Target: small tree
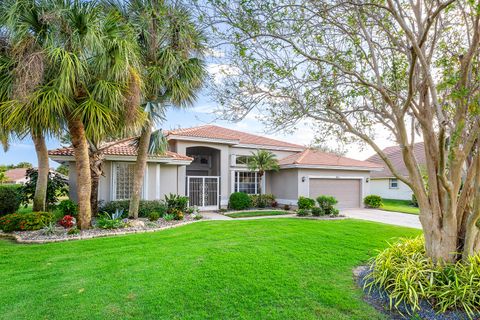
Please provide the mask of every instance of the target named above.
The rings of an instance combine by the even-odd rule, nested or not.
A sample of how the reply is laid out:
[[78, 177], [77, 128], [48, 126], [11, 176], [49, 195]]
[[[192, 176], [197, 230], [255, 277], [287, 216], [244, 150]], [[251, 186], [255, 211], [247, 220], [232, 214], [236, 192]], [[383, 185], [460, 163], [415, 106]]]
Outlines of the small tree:
[[[64, 179], [61, 175], [56, 172], [49, 171], [48, 178], [46, 193], [46, 204], [47, 208], [50, 207], [58, 202], [58, 197], [64, 196], [68, 195], [68, 181]], [[27, 182], [22, 186], [20, 191], [21, 195], [21, 200], [22, 204], [26, 206], [34, 200], [36, 187], [38, 179], [38, 169], [29, 168], [26, 172]]]
[[263, 191], [261, 187], [262, 183], [262, 179], [266, 171], [278, 171], [279, 169], [278, 161], [275, 154], [269, 151], [263, 150], [257, 150], [256, 152], [252, 152], [251, 156], [248, 160], [248, 167], [250, 171], [258, 172], [259, 182], [259, 191], [260, 197]]

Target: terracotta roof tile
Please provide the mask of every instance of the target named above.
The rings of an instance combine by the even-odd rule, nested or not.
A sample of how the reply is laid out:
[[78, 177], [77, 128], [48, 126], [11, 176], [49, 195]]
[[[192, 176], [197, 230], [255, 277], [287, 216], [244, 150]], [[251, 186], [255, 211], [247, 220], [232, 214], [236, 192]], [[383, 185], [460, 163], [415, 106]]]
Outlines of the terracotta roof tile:
[[[384, 152], [401, 175], [408, 176], [408, 171], [404, 163], [402, 154], [400, 146], [391, 146], [383, 149], [383, 153]], [[371, 174], [371, 178], [381, 178], [394, 177], [390, 170], [383, 161], [377, 153], [366, 160], [383, 166], [384, 170], [379, 172], [375, 172]], [[414, 145], [414, 153], [417, 160], [420, 165], [425, 165], [426, 163], [424, 148], [424, 142], [419, 142]]]
[[357, 167], [377, 169], [383, 167], [377, 164], [365, 161], [357, 160], [333, 154], [323, 152], [313, 149], [307, 149], [302, 152], [294, 154], [280, 160], [279, 163], [281, 165], [298, 165], [321, 166], [350, 167]]
[[[105, 149], [105, 155], [130, 156], [137, 156], [136, 148], [134, 145], [134, 138], [129, 138], [115, 142], [111, 142], [104, 145], [105, 146], [112, 145]], [[167, 151], [166, 154], [157, 156], [150, 156], [149, 158], [163, 159], [184, 160], [193, 160], [192, 158], [187, 156], [181, 155], [171, 151]], [[72, 147], [66, 147], [62, 148], [56, 149], [49, 151], [49, 155], [66, 156], [73, 156], [74, 152]]]
[[252, 145], [267, 146], [302, 149], [305, 148], [304, 146], [256, 135], [226, 128], [214, 125], [205, 125], [203, 126], [171, 130], [167, 131], [167, 135], [171, 135], [191, 137], [195, 137], [212, 139], [231, 140], [237, 140], [239, 144], [247, 144]]
[[7, 181], [10, 182], [15, 182], [15, 181], [24, 179], [26, 176], [26, 172], [28, 168], [14, 168], [16, 169], [12, 169], [5, 171], [5, 176], [7, 177]]

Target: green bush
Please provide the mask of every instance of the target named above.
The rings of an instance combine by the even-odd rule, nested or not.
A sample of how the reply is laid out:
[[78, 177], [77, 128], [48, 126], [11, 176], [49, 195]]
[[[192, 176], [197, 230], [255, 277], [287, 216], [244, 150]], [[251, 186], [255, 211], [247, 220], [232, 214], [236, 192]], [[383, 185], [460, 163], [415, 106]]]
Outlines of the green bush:
[[15, 212], [19, 209], [21, 200], [20, 195], [20, 190], [18, 185], [4, 185], [0, 187], [0, 216], [10, 214]]
[[235, 192], [230, 195], [229, 202], [229, 208], [233, 209], [234, 210], [244, 210], [249, 208], [252, 206], [251, 199], [248, 194], [247, 194], [243, 192]]
[[[125, 227], [125, 223], [122, 221], [121, 217], [122, 211], [120, 210], [115, 214], [110, 214], [106, 212], [101, 213], [97, 219], [96, 222], [96, 227], [103, 229], [116, 229]], [[117, 215], [121, 215], [118, 218]]]
[[[58, 202], [58, 197], [68, 195], [69, 190], [68, 187], [68, 182], [63, 176], [56, 172], [49, 172], [48, 177], [47, 189], [46, 194], [46, 205], [51, 208]], [[27, 205], [33, 201], [35, 193], [37, 180], [38, 176], [38, 170], [33, 168], [29, 168], [26, 172], [27, 181], [21, 188], [21, 202], [25, 205]]]
[[391, 303], [391, 308], [406, 303], [410, 308], [411, 314], [420, 309], [420, 300], [429, 301], [437, 311], [444, 312], [450, 309], [459, 309], [464, 311], [472, 317], [480, 311], [480, 254], [469, 258], [467, 262], [460, 261], [454, 264], [443, 265], [434, 263], [431, 259], [426, 256], [424, 237], [418, 237], [413, 239], [403, 239], [391, 245], [370, 261], [370, 272], [365, 278], [365, 287], [369, 289], [378, 288], [385, 291], [388, 295], [391, 302], [395, 300], [395, 304]]
[[364, 198], [364, 203], [367, 207], [372, 208], [378, 208], [382, 206], [382, 199], [380, 196], [376, 195], [369, 195]]
[[53, 221], [53, 215], [48, 212], [33, 212], [29, 213], [17, 213], [6, 215], [0, 218], [0, 229], [6, 232], [19, 231], [26, 231], [37, 230], [41, 229], [46, 226]]
[[325, 215], [338, 216], [339, 212], [334, 206], [334, 205], [338, 203], [338, 202], [335, 197], [326, 195], [321, 195], [316, 199], [319, 206], [323, 211]]
[[306, 209], [308, 210], [314, 207], [315, 205], [315, 200], [311, 198], [300, 196], [298, 199], [297, 203], [298, 209]]
[[148, 219], [153, 222], [158, 220], [160, 217], [160, 213], [156, 212], [153, 212], [149, 214]]
[[[162, 217], [166, 212], [167, 208], [165, 204], [161, 201], [155, 200], [141, 200], [139, 207], [139, 217], [148, 217], [150, 213], [154, 212], [158, 212]], [[110, 213], [108, 214], [113, 214], [118, 209], [128, 213], [130, 202], [129, 200], [119, 200], [117, 201], [111, 201], [106, 203], [102, 205], [100, 211]]]
[[321, 216], [325, 215], [325, 213], [322, 208], [318, 207], [313, 207], [311, 210], [312, 215], [315, 216]]
[[175, 194], [168, 194], [170, 195], [165, 195], [165, 199], [164, 201], [166, 205], [167, 209], [167, 210], [170, 214], [173, 209], [176, 209], [180, 211], [185, 212], [187, 208], [189, 199], [188, 198], [188, 197]]
[[297, 211], [297, 215], [300, 216], [308, 216], [310, 213], [311, 212], [307, 209], [298, 209]]
[[78, 208], [77, 204], [70, 200], [63, 200], [57, 205], [56, 209], [60, 211], [61, 212], [63, 216], [68, 215], [76, 217], [78, 212]]
[[254, 194], [250, 195], [249, 196], [251, 200], [251, 206], [254, 207], [262, 208], [269, 207], [273, 207], [276, 199], [274, 195], [272, 194], [263, 194], [259, 195]]

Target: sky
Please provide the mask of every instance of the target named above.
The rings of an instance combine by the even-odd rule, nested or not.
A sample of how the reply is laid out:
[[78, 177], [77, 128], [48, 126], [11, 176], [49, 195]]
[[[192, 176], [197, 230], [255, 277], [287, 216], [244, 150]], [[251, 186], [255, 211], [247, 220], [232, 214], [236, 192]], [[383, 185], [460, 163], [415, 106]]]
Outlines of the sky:
[[[309, 145], [314, 139], [314, 131], [309, 124], [299, 124], [294, 132], [268, 132], [265, 126], [253, 115], [247, 117], [240, 122], [234, 123], [216, 119], [218, 118], [213, 112], [217, 109], [217, 105], [205, 89], [198, 97], [197, 102], [190, 108], [181, 110], [170, 108], [167, 113], [166, 122], [162, 125], [163, 129], [183, 128], [203, 125], [208, 124], [214, 124], [232, 129], [265, 136], [298, 144]], [[27, 138], [21, 141], [12, 141], [10, 149], [5, 153], [0, 147], [0, 164], [14, 164], [25, 161], [37, 165], [35, 150], [31, 139]], [[346, 156], [352, 158], [360, 160], [364, 160], [375, 153], [371, 148], [355, 144], [351, 144], [345, 148], [347, 151]], [[386, 137], [388, 136], [379, 134], [380, 138], [376, 140], [379, 146], [383, 148], [395, 144]], [[48, 150], [57, 148], [61, 146], [59, 140], [50, 137], [47, 141]], [[218, 68], [213, 67], [208, 69], [214, 78], [218, 81]], [[326, 144], [335, 149], [338, 143], [334, 139]], [[56, 168], [59, 164], [50, 160], [50, 166]]]

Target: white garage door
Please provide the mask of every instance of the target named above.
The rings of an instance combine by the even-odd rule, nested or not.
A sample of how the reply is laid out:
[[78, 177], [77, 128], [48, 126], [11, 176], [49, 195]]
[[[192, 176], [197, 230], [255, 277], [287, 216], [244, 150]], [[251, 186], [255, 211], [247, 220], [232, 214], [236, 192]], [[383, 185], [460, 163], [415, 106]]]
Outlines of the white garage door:
[[360, 207], [361, 190], [360, 183], [360, 179], [325, 179], [311, 178], [309, 181], [309, 191], [310, 197], [315, 198], [321, 195], [327, 195], [334, 196], [338, 201], [337, 208], [356, 208]]

